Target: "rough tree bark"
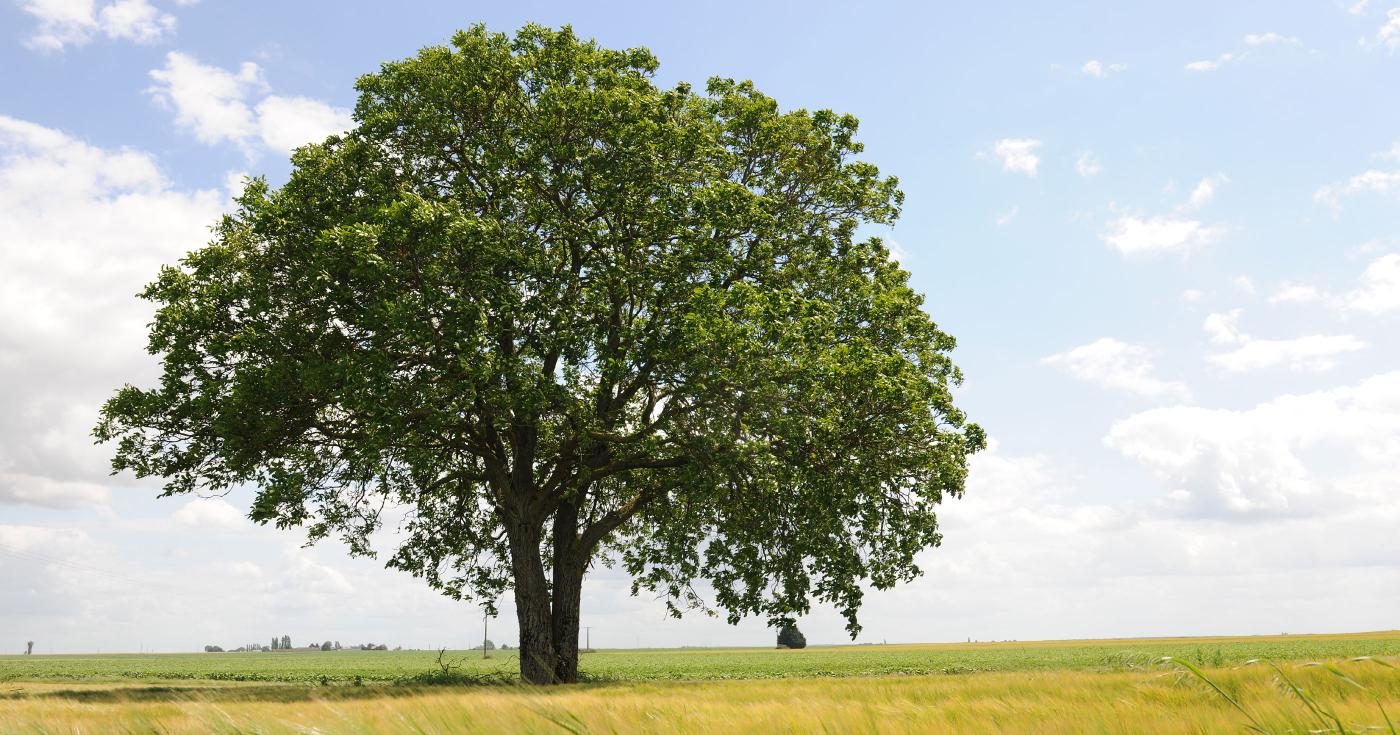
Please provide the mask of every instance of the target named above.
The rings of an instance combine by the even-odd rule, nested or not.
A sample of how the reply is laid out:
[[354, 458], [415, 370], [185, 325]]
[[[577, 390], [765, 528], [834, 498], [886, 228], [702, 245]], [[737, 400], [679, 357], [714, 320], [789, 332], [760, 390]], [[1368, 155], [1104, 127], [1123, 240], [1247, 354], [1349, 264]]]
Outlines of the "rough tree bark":
[[578, 642], [582, 578], [586, 565], [587, 550], [579, 548], [578, 527], [578, 505], [573, 501], [564, 501], [556, 512], [554, 522], [553, 594], [551, 627], [556, 656], [554, 675], [556, 683], [576, 683], [578, 676]]
[[526, 683], [544, 685], [555, 683], [556, 655], [553, 636], [551, 595], [547, 585], [540, 549], [541, 534], [538, 528], [524, 523], [509, 534], [514, 578], [514, 589], [520, 640], [519, 647], [521, 677]]

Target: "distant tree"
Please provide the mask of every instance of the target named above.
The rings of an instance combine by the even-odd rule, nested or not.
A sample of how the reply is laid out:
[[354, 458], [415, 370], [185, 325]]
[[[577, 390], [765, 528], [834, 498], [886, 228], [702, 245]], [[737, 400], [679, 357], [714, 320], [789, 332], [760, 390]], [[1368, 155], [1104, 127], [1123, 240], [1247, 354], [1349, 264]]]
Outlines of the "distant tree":
[[[358, 79], [353, 130], [298, 149], [280, 190], [254, 178], [204, 247], [162, 271], [142, 295], [156, 306], [147, 344], [162, 360], [163, 377], [151, 388], [124, 387], [103, 407], [95, 436], [116, 446], [113, 470], [165, 478], [164, 496], [252, 485], [251, 519], [346, 542], [352, 554], [367, 555], [386, 508], [405, 519], [388, 563], [456, 599], [476, 599], [492, 613], [503, 593], [514, 591], [522, 679], [535, 685], [577, 681], [581, 587], [600, 554], [611, 554], [641, 589], [665, 597], [672, 615], [700, 605], [724, 610], [731, 624], [751, 615], [782, 621], [826, 601], [843, 614], [852, 637], [866, 587], [885, 589], [919, 575], [916, 555], [941, 541], [934, 509], [946, 497], [963, 493], [968, 455], [985, 446], [984, 434], [954, 403], [953, 338], [940, 329], [875, 231], [895, 223], [904, 201], [897, 181], [862, 159], [856, 118], [828, 110], [785, 109], [747, 82], [716, 78], [703, 87], [657, 85], [658, 59], [646, 49], [611, 50], [565, 29], [529, 25], [512, 37], [476, 27]], [[695, 597], [701, 581], [715, 590], [713, 602]]]
[[387, 644], [379, 644], [377, 647], [376, 645], [374, 650], [378, 650], [383, 651], [388, 650], [388, 648]]
[[281, 639], [281, 649], [289, 650], [293, 648], [291, 641], [290, 636], [284, 634]]
[[338, 641], [334, 641], [333, 650], [342, 650], [342, 646], [340, 642], [337, 640]]
[[474, 646], [471, 650], [482, 650], [489, 651], [496, 650], [496, 646], [490, 639], [486, 639], [483, 644]]
[[274, 636], [271, 640], [271, 650], [280, 650], [280, 640]]
[[204, 651], [209, 653], [218, 652], [222, 652], [225, 650], [221, 647], [216, 645], [204, 645]]
[[330, 651], [334, 649], [334, 645], [332, 641], [328, 640], [322, 643], [319, 650], [326, 651]]
[[25, 655], [32, 655], [34, 645], [34, 641], [28, 641], [26, 650]]
[[807, 644], [805, 637], [800, 631], [794, 623], [787, 623], [780, 627], [777, 637], [777, 645], [792, 649], [800, 649], [805, 648]]

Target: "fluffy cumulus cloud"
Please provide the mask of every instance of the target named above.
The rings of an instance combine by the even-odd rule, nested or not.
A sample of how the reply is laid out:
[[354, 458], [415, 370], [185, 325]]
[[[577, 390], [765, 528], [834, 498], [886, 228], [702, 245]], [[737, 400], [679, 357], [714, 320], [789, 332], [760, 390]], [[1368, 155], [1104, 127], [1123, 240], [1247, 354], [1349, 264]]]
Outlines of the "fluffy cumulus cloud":
[[165, 66], [149, 72], [154, 83], [148, 91], [158, 102], [174, 111], [176, 124], [207, 144], [233, 143], [252, 156], [260, 146], [279, 152], [289, 152], [299, 146], [348, 129], [352, 123], [348, 111], [308, 98], [271, 95], [259, 65], [247, 61], [233, 71], [205, 64], [189, 54], [173, 52], [167, 54]]
[[1191, 209], [1199, 209], [1209, 203], [1215, 196], [1220, 186], [1230, 181], [1223, 173], [1203, 178], [1191, 192], [1186, 206]]
[[172, 519], [179, 525], [199, 530], [229, 533], [235, 533], [248, 530], [251, 526], [244, 513], [222, 498], [195, 498], [188, 501], [172, 515]]
[[1296, 37], [1285, 36], [1276, 32], [1271, 31], [1262, 33], [1253, 33], [1247, 34], [1244, 38], [1244, 43], [1249, 46], [1260, 46], [1277, 44], [1290, 45], [1301, 45], [1301, 40]]
[[152, 157], [138, 151], [100, 149], [52, 129], [0, 115], [0, 241], [17, 245], [0, 249], [0, 415], [7, 417], [0, 425], [0, 502], [49, 507], [80, 507], [103, 503], [108, 498], [106, 449], [93, 448], [89, 433], [101, 401], [122, 383], [152, 376], [152, 365], [142, 346], [150, 310], [133, 296], [166, 263], [203, 244], [227, 197], [223, 191], [180, 191], [171, 186]]
[[1143, 465], [1164, 485], [1168, 506], [1187, 514], [1230, 518], [1317, 513], [1337, 513], [1373, 500], [1395, 503], [1389, 489], [1394, 457], [1400, 456], [1400, 371], [1375, 376], [1356, 385], [1300, 395], [1285, 395], [1244, 410], [1177, 407], [1150, 409], [1114, 423], [1105, 439], [1106, 445]]
[[1247, 338], [1240, 331], [1238, 327], [1238, 321], [1242, 313], [1242, 309], [1235, 309], [1229, 312], [1210, 313], [1203, 322], [1203, 327], [1212, 343], [1219, 344], [1236, 344]]
[[33, 33], [25, 42], [29, 47], [49, 51], [57, 51], [69, 46], [82, 46], [98, 36], [141, 43], [153, 43], [173, 33], [176, 25], [175, 17], [152, 6], [148, 0], [118, 0], [114, 2], [98, 3], [93, 0], [25, 0], [20, 3], [22, 9], [36, 19], [37, 25]]
[[1037, 151], [1042, 147], [1042, 141], [1029, 138], [1007, 138], [996, 141], [993, 147], [993, 153], [1000, 162], [1004, 171], [1021, 173], [1034, 177], [1037, 173], [1039, 164], [1041, 159]]
[[1224, 233], [1223, 227], [1203, 223], [1195, 213], [1213, 200], [1219, 188], [1230, 180], [1222, 173], [1203, 178], [1192, 190], [1186, 201], [1173, 208], [1168, 214], [1146, 215], [1139, 213], [1122, 213], [1108, 222], [1099, 238], [1125, 256], [1145, 255], [1168, 252], [1187, 253], [1216, 242]]
[[1223, 228], [1208, 225], [1196, 219], [1176, 214], [1149, 216], [1124, 214], [1111, 221], [1100, 236], [1103, 241], [1125, 256], [1144, 255], [1168, 252], [1188, 252], [1215, 243], [1223, 234]]
[[1127, 68], [1126, 64], [1120, 63], [1114, 63], [1106, 64], [1096, 59], [1092, 59], [1081, 66], [1081, 71], [1088, 76], [1099, 78], [1104, 78], [1123, 71]]
[[[1384, 623], [1384, 613], [1353, 608], [1331, 617], [1317, 595], [1377, 589], [1374, 577], [1380, 565], [1400, 563], [1400, 554], [1388, 540], [1400, 515], [1400, 500], [1386, 493], [1386, 442], [1379, 441], [1348, 457], [1357, 462], [1343, 472], [1312, 462], [1306, 450], [1317, 436], [1279, 419], [1362, 420], [1394, 441], [1400, 434], [1391, 410], [1367, 402], [1389, 392], [1379, 383], [1274, 402], [1240, 413], [1180, 407], [1146, 411], [1112, 427], [1108, 445], [1142, 468], [1142, 483], [1099, 494], [1083, 492], [1094, 474], [1059, 457], [1011, 453], [995, 442], [971, 461], [966, 497], [945, 504], [939, 513], [946, 543], [919, 556], [927, 575], [919, 581], [869, 598], [861, 619], [876, 640], [887, 630], [891, 641], [1068, 637], [1317, 629], [1319, 619], [1340, 630], [1370, 629]], [[1336, 543], [1339, 532], [1353, 543]]]
[[1211, 343], [1222, 345], [1232, 345], [1235, 349], [1207, 356], [1208, 361], [1230, 372], [1245, 372], [1278, 366], [1285, 366], [1296, 371], [1321, 371], [1331, 369], [1342, 355], [1364, 349], [1368, 346], [1365, 341], [1350, 335], [1310, 335], [1287, 339], [1257, 339], [1241, 331], [1238, 325], [1242, 310], [1236, 309], [1229, 312], [1208, 314], [1202, 325]]
[[1371, 315], [1400, 311], [1400, 254], [1391, 253], [1380, 257], [1369, 264], [1361, 276], [1358, 285], [1343, 296], [1342, 305], [1346, 310]]
[[1092, 152], [1084, 152], [1077, 158], [1075, 166], [1077, 172], [1080, 176], [1087, 177], [1092, 177], [1102, 172], [1102, 166]]
[[1156, 378], [1150, 350], [1144, 347], [1109, 338], [1102, 339], [1042, 359], [1042, 363], [1057, 368], [1078, 379], [1152, 399], [1183, 399], [1189, 397], [1189, 391], [1183, 383]]
[[1227, 52], [1213, 59], [1207, 59], [1194, 61], [1187, 63], [1184, 67], [1187, 71], [1202, 72], [1214, 71], [1231, 62], [1237, 58], [1235, 54]]
[[1210, 362], [1232, 372], [1245, 372], [1278, 366], [1284, 366], [1296, 371], [1325, 371], [1337, 366], [1340, 356], [1366, 349], [1368, 345], [1365, 341], [1351, 335], [1307, 335], [1294, 338], [1277, 340], [1263, 339], [1250, 339], [1231, 351], [1207, 356]]
[[1400, 48], [1400, 8], [1391, 8], [1387, 13], [1385, 21], [1376, 33], [1372, 43], [1375, 47], [1384, 48], [1393, 53]]
[[1314, 195], [1314, 200], [1335, 209], [1339, 209], [1343, 198], [1366, 194], [1385, 196], [1393, 196], [1400, 195], [1400, 170], [1389, 170], [1371, 169], [1339, 183], [1326, 185], [1318, 189]]

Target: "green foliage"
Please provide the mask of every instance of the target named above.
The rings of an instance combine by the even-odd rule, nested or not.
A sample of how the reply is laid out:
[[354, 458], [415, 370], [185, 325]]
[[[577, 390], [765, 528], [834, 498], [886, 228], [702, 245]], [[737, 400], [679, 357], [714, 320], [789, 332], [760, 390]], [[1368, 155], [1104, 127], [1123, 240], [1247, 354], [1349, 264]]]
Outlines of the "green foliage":
[[158, 306], [148, 344], [164, 368], [158, 386], [123, 388], [104, 406], [95, 436], [116, 445], [114, 470], [165, 478], [165, 495], [254, 486], [253, 520], [343, 539], [353, 554], [373, 554], [368, 542], [389, 505], [404, 512], [403, 541], [387, 560], [449, 595], [492, 605], [507, 588], [544, 588], [550, 563], [582, 571], [600, 550], [632, 573], [636, 587], [664, 595], [675, 613], [701, 602], [692, 584], [707, 580], [731, 622], [752, 614], [778, 620], [805, 613], [815, 598], [841, 609], [854, 636], [864, 584], [882, 589], [918, 575], [914, 554], [941, 541], [933, 507], [963, 490], [968, 455], [984, 446], [984, 435], [952, 402], [961, 375], [948, 356], [955, 342], [934, 323], [881, 240], [862, 233], [896, 221], [903, 199], [895, 181], [860, 159], [856, 118], [828, 111], [784, 110], [750, 83], [714, 78], [703, 89], [655, 87], [656, 59], [644, 49], [607, 50], [563, 30], [526, 26], [514, 38], [477, 27], [359, 79], [354, 130], [296, 151], [290, 180], [278, 190], [254, 178], [208, 244], [162, 272], [141, 295]]
[[800, 631], [794, 623], [784, 623], [779, 629], [777, 636], [777, 643], [779, 646], [791, 649], [801, 649], [806, 647], [807, 643], [805, 637]]

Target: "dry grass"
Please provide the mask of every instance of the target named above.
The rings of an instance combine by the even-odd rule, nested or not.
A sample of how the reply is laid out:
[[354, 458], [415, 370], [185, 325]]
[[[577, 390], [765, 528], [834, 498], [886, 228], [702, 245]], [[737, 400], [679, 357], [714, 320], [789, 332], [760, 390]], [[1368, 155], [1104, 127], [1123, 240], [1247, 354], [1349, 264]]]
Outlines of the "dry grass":
[[[545, 691], [514, 687], [412, 690], [387, 687], [309, 687], [293, 685], [188, 685], [157, 690], [126, 685], [4, 684], [0, 690], [0, 731], [31, 733], [394, 733], [919, 733], [1192, 733], [1243, 732], [1253, 716], [1269, 733], [1339, 732], [1334, 725], [1321, 726], [1274, 669], [1261, 665], [1203, 670], [1206, 676], [1248, 710], [1247, 717], [1192, 673], [1169, 668], [1113, 672], [1065, 671], [890, 677], [611, 684]], [[1400, 674], [1369, 662], [1346, 662], [1340, 668], [1365, 691], [1321, 667], [1288, 664], [1281, 669], [1288, 681], [1326, 708], [1349, 733], [1386, 725], [1378, 703], [1393, 711], [1400, 708]]]

